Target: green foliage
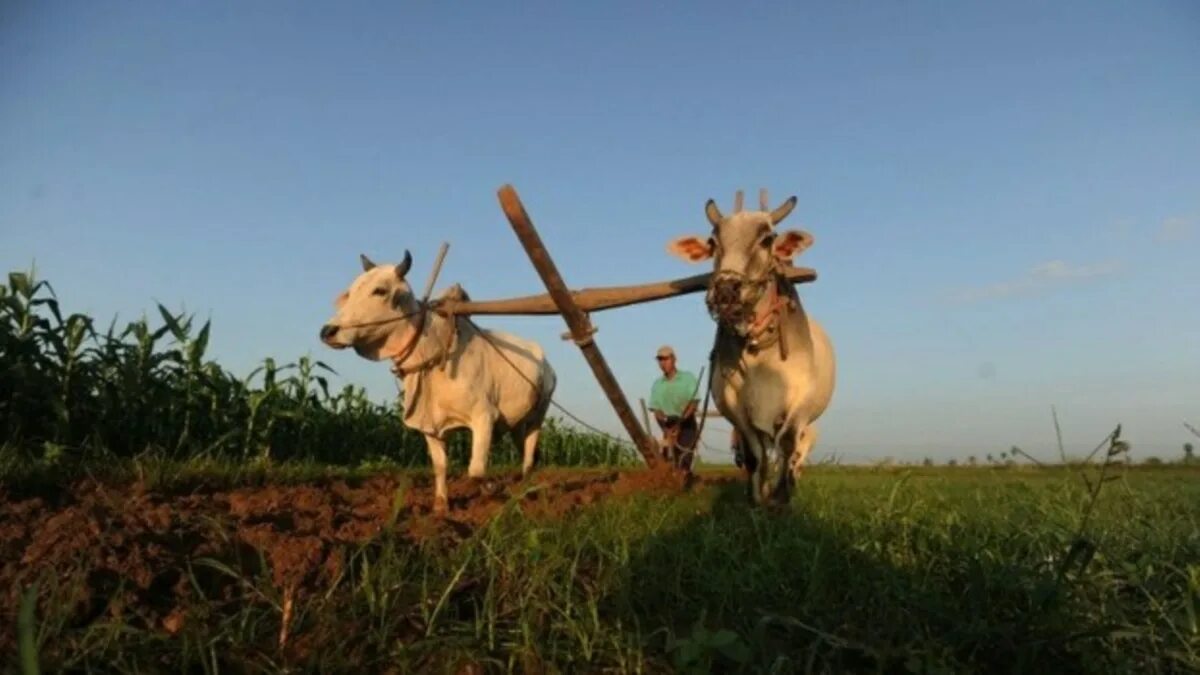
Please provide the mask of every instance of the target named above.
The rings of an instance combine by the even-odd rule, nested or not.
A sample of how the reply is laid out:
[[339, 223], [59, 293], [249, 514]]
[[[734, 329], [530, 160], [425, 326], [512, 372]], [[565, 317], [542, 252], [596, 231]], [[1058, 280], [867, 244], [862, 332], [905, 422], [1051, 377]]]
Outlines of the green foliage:
[[674, 664], [680, 673], [710, 673], [717, 662], [726, 661], [726, 666], [747, 664], [751, 656], [750, 648], [738, 634], [727, 629], [712, 631], [704, 626], [706, 610], [702, 609], [689, 637], [675, 639], [669, 644], [669, 649], [674, 655]]
[[[53, 465], [77, 464], [85, 458], [130, 458], [150, 454], [165, 458], [219, 457], [266, 461], [302, 460], [344, 465], [383, 461], [404, 466], [428, 464], [424, 437], [402, 426], [396, 407], [370, 401], [362, 388], [347, 384], [339, 392], [331, 389], [332, 368], [307, 356], [283, 365], [270, 357], [246, 377], [237, 377], [207, 357], [212, 324], [195, 325], [193, 317], [175, 314], [158, 304], [158, 323], [143, 317], [117, 330], [115, 322], [100, 331], [92, 318], [78, 313], [64, 316], [51, 285], [26, 273], [10, 273], [7, 285], [0, 285], [0, 437], [27, 460]], [[545, 464], [575, 466], [631, 463], [636, 457], [629, 448], [602, 437], [563, 426], [551, 418], [543, 431], [539, 460]], [[520, 453], [506, 436], [494, 441], [493, 465], [519, 464]], [[454, 462], [463, 462], [469, 454], [469, 432], [452, 433], [448, 450]]]

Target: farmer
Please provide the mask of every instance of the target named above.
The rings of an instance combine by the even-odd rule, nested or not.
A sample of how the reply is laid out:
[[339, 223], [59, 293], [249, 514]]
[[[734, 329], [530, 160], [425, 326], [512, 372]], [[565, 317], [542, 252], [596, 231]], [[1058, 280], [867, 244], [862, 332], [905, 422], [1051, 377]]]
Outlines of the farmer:
[[665, 459], [673, 462], [676, 466], [690, 472], [694, 457], [693, 447], [697, 440], [698, 427], [696, 417], [698, 402], [697, 395], [698, 381], [694, 373], [677, 369], [676, 356], [672, 347], [664, 345], [657, 350], [656, 358], [663, 375], [652, 384], [649, 407], [664, 435], [662, 451]]

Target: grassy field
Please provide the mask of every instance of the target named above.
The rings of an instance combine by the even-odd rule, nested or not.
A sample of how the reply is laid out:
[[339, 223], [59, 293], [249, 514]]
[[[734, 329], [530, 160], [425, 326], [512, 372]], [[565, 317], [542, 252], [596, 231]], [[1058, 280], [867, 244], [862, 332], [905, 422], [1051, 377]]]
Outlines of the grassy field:
[[[99, 668], [120, 671], [261, 672], [342, 670], [360, 672], [596, 672], [1196, 672], [1200, 656], [1200, 471], [1179, 467], [1117, 468], [1095, 501], [1077, 472], [1051, 469], [813, 469], [787, 509], [773, 514], [746, 508], [744, 483], [710, 472], [686, 494], [658, 485], [594, 471], [543, 472], [543, 495], [508, 477], [486, 513], [471, 511], [482, 495], [466, 495], [445, 522], [429, 517], [423, 474], [321, 478], [294, 474], [291, 489], [260, 475], [238, 492], [239, 477], [204, 471], [138, 489], [117, 484], [7, 500], [4, 581], [23, 588], [38, 580], [28, 639], [45, 669]], [[302, 522], [329, 507], [339, 517], [379, 525], [349, 537]], [[316, 539], [320, 550], [300, 561], [287, 550]], [[66, 536], [92, 524], [100, 530], [73, 547]], [[164, 548], [148, 573], [129, 562]], [[165, 518], [156, 531], [141, 520]], [[14, 538], [18, 521], [29, 531]]]
[[1196, 672], [1200, 667], [1200, 469], [1192, 465], [1128, 465], [1119, 442], [1100, 458], [1123, 463], [1095, 467], [809, 468], [788, 507], [771, 513], [748, 507], [744, 479], [735, 471], [708, 470], [686, 491], [669, 477], [641, 471], [628, 448], [553, 422], [544, 437], [538, 472], [526, 482], [512, 472], [518, 454], [505, 440], [496, 448], [488, 481], [461, 478], [466, 434], [450, 443], [459, 476], [451, 481], [449, 517], [433, 517], [424, 442], [400, 424], [393, 405], [372, 402], [353, 385], [334, 391], [329, 370], [310, 358], [282, 366], [270, 359], [248, 377], [233, 375], [205, 356], [210, 329], [160, 307], [158, 317], [100, 331], [89, 316], [64, 315], [48, 285], [16, 272], [0, 290], [0, 459], [0, 648], [7, 671], [204, 672]]

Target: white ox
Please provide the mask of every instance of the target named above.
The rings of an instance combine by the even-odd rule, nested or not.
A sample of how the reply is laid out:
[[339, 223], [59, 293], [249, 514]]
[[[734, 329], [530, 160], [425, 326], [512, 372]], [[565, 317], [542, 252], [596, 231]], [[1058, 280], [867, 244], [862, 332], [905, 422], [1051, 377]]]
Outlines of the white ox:
[[[793, 196], [773, 211], [769, 211], [764, 192], [760, 211], [741, 211], [739, 198], [734, 213], [724, 217], [710, 198], [704, 208], [712, 229], [709, 237], [685, 236], [670, 241], [668, 251], [692, 263], [713, 259], [714, 275], [705, 301], [718, 326], [713, 365], [711, 391], [717, 409], [738, 431], [747, 450], [746, 460], [752, 499], [760, 504], [772, 499], [784, 503], [789, 497], [790, 489], [817, 438], [816, 421], [831, 402], [835, 380], [835, 358], [831, 342], [819, 323], [805, 313], [794, 285], [781, 277], [780, 268], [813, 243], [811, 234], [796, 230], [776, 232], [775, 227], [792, 211], [797, 199]], [[781, 336], [787, 353], [785, 360], [778, 346]]]
[[[402, 378], [404, 394], [403, 424], [424, 434], [435, 476], [435, 511], [447, 511], [446, 468], [446, 432], [469, 427], [472, 439], [468, 476], [481, 480], [486, 474], [490, 446], [494, 435], [508, 431], [523, 454], [523, 473], [527, 476], [533, 465], [542, 424], [556, 386], [556, 375], [537, 343], [506, 333], [479, 329], [464, 317], [449, 318], [421, 305], [406, 278], [413, 259], [407, 250], [400, 265], [377, 265], [361, 255], [363, 271], [336, 301], [337, 314], [319, 331], [322, 342], [335, 349], [353, 348], [359, 356], [372, 360], [393, 360], [393, 371]], [[440, 297], [466, 298], [466, 294], [456, 285]]]

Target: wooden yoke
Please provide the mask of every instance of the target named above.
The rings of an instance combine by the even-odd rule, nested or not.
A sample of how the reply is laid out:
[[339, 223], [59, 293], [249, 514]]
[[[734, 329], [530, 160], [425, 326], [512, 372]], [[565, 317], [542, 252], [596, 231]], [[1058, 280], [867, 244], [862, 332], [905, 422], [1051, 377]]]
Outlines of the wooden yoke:
[[[707, 290], [712, 272], [671, 280], [638, 285], [589, 288], [576, 291], [567, 291], [573, 302], [584, 312], [592, 312], [644, 303]], [[507, 299], [483, 301], [467, 301], [445, 300], [438, 303], [433, 309], [444, 314], [477, 315], [551, 315], [560, 313], [559, 307], [551, 294], [541, 294]], [[792, 284], [813, 282], [817, 277], [816, 271], [810, 268], [788, 266], [781, 269], [782, 276]]]

